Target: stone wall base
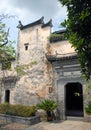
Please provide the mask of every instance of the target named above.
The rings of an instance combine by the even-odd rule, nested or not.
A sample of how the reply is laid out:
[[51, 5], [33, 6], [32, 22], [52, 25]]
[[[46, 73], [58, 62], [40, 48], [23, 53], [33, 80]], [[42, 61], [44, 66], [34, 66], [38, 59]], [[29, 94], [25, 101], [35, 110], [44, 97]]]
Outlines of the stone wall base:
[[84, 117], [84, 121], [89, 122], [91, 122], [91, 116], [86, 116], [88, 117]]
[[40, 122], [40, 117], [39, 116], [25, 117], [14, 116], [10, 115], [0, 114], [0, 119], [6, 120], [7, 123], [12, 123], [12, 122], [25, 124], [28, 125], [32, 125]]

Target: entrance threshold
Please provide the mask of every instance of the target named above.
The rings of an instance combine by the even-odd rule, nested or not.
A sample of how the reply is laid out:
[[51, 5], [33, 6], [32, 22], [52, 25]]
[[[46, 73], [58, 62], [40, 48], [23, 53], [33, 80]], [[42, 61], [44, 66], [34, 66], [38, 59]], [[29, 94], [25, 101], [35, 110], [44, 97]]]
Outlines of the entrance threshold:
[[76, 117], [70, 116], [66, 116], [67, 121], [68, 120], [79, 121], [84, 121], [84, 117]]
[[67, 110], [66, 113], [67, 111], [66, 116], [68, 116], [79, 117], [83, 117], [83, 111], [81, 110]]

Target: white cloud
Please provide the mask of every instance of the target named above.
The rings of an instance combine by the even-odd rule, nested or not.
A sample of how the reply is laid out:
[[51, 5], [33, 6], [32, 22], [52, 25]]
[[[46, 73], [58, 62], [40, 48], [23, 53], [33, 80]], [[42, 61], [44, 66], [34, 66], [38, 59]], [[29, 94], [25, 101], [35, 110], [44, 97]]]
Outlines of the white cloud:
[[66, 8], [61, 6], [61, 4], [57, 1], [59, 0], [2, 0], [1, 2], [1, 6], [2, 5], [0, 10], [2, 10], [6, 12], [12, 14], [10, 13], [14, 14], [13, 13], [17, 15], [18, 15], [19, 19], [22, 19], [23, 21], [26, 20], [26, 21], [30, 19], [30, 21], [34, 21], [32, 20], [39, 18], [43, 16], [45, 17], [45, 20], [51, 19], [55, 18], [54, 19], [58, 16], [61, 20], [62, 19], [66, 16], [65, 11], [66, 13]]
[[45, 19], [45, 22], [50, 20], [51, 18], [53, 21], [53, 25], [55, 30], [58, 26], [59, 27], [60, 22], [64, 20], [66, 17], [67, 12], [66, 11], [66, 7], [62, 7], [61, 4], [57, 1], [59, 0], [2, 0], [1, 2], [0, 0], [0, 4], [2, 5], [0, 8], [0, 13], [7, 13], [11, 15], [15, 15], [18, 17], [15, 20], [14, 25], [16, 22], [16, 26], [15, 24], [14, 27], [17, 26], [18, 22], [18, 20], [21, 20], [23, 24], [27, 24], [32, 22], [42, 17], [43, 15]]

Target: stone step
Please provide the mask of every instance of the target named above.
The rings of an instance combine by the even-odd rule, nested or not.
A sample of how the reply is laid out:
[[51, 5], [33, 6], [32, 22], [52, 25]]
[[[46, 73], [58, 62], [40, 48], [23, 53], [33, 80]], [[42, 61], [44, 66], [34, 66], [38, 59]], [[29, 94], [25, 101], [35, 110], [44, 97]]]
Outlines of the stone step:
[[79, 117], [67, 116], [66, 119], [69, 120], [80, 121], [84, 121], [84, 117]]

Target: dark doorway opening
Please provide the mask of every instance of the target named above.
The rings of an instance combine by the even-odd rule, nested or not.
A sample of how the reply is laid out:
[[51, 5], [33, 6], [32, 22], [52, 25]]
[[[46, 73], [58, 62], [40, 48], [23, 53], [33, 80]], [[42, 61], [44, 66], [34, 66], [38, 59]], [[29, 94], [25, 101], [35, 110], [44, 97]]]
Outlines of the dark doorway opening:
[[5, 93], [5, 102], [9, 103], [10, 97], [10, 90], [6, 90]]
[[79, 83], [68, 83], [65, 88], [66, 90], [66, 99], [65, 97], [66, 102], [65, 100], [66, 104], [65, 103], [66, 106], [66, 116], [83, 116], [83, 94], [82, 85]]

